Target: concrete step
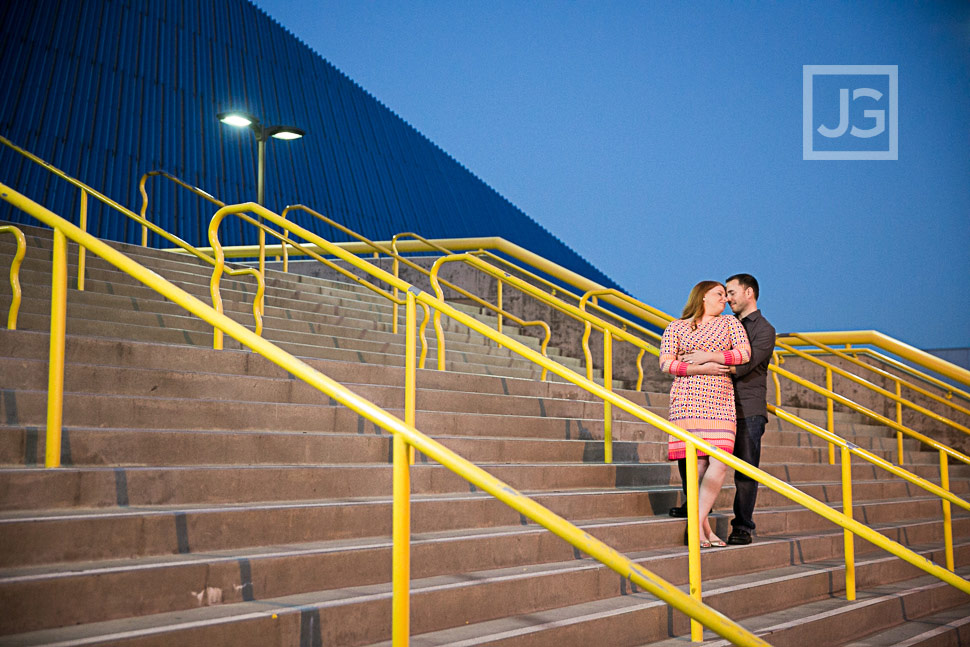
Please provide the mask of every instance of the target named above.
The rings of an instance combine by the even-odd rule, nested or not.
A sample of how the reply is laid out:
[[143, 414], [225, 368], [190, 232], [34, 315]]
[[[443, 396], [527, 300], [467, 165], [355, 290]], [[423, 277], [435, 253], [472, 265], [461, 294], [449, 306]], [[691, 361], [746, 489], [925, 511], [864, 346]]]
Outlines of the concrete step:
[[[324, 396], [316, 389], [299, 380], [283, 378], [233, 376], [215, 373], [133, 368], [74, 363], [65, 366], [64, 391], [75, 393], [98, 393], [122, 396], [228, 400], [249, 400], [257, 402], [282, 402], [294, 404], [318, 404]], [[416, 394], [418, 407], [428, 409], [432, 403], [437, 411], [480, 413], [503, 413], [520, 416], [567, 417], [597, 419], [603, 416], [603, 404], [587, 400], [469, 392], [456, 389], [439, 390], [418, 385]], [[46, 390], [49, 366], [45, 360], [20, 360], [0, 358], [0, 389]], [[382, 407], [400, 406], [403, 402], [404, 390], [402, 385], [367, 384], [344, 381], [345, 386]]]
[[[387, 437], [385, 432], [342, 406], [197, 400], [190, 404], [180, 399], [67, 394], [62, 449], [66, 465], [102, 464], [139, 465], [152, 455], [147, 449], [131, 449], [130, 443], [145, 439], [149, 446], [168, 441], [175, 443], [151, 463], [162, 463], [161, 456], [169, 456], [175, 465], [197, 463], [206, 453], [187, 459], [179, 458], [179, 450], [211, 443], [228, 451], [229, 447], [255, 437], [266, 450], [276, 446], [281, 453], [270, 452], [266, 457], [290, 455], [310, 457], [302, 448], [315, 441], [300, 438], [300, 433], [315, 438], [332, 434], [361, 437]], [[417, 410], [417, 427], [434, 438], [455, 438], [453, 447], [486, 447], [473, 439], [491, 439], [497, 447], [536, 447], [535, 441], [565, 441], [567, 456], [576, 457], [579, 453], [577, 442], [582, 442], [582, 462], [603, 461], [602, 421], [561, 418]], [[0, 454], [8, 464], [33, 464], [33, 456], [41, 456], [44, 442], [46, 392], [4, 391], [0, 403], [0, 421], [4, 422]], [[615, 423], [613, 447], [615, 463], [666, 462], [666, 436], [645, 424]], [[790, 432], [780, 432], [772, 438], [762, 462], [765, 467], [772, 465], [773, 455], [790, 467], [778, 476], [794, 478], [807, 470], [818, 478], [839, 479], [839, 465], [816, 465], [810, 458], [827, 455], [826, 448], [806, 448], [809, 460], [796, 462], [783, 445], [773, 443]], [[936, 482], [939, 470], [932, 455], [919, 454], [905, 466], [912, 472]], [[853, 469], [855, 477], [886, 473], [857, 458]], [[951, 470], [953, 479], [970, 477], [968, 468], [956, 464]], [[536, 458], [526, 455], [507, 458], [511, 461], [534, 462]], [[389, 407], [388, 412], [402, 419], [404, 410]], [[321, 440], [331, 446], [336, 448], [341, 441]], [[231, 432], [252, 432], [234, 439]], [[172, 428], [158, 429], [160, 419]], [[122, 443], [112, 449], [107, 446], [114, 441]], [[482, 458], [499, 451], [491, 448]], [[547, 444], [542, 451], [552, 458]], [[116, 429], [121, 435], [108, 435]]]
[[[74, 336], [69, 335], [66, 340], [66, 360], [69, 367], [75, 364], [215, 375], [225, 377], [258, 377], [290, 380], [289, 374], [268, 360], [247, 351], [215, 351], [204, 348], [179, 348], [178, 353], [173, 353], [170, 345]], [[487, 394], [499, 394], [593, 401], [594, 396], [572, 385], [555, 382], [419, 369], [417, 382], [420, 387]], [[404, 384], [404, 368], [363, 364], [356, 360], [348, 362], [304, 358], [310, 365], [336, 380], [345, 383], [400, 386]], [[48, 334], [35, 332], [0, 330], [0, 355], [14, 359], [31, 359], [46, 362], [49, 345]], [[666, 395], [620, 392], [644, 405], [657, 407], [666, 406]]]
[[[359, 311], [370, 317], [378, 316], [389, 328], [391, 319], [391, 305], [386, 298], [354, 283], [343, 283], [267, 270], [267, 315], [275, 308], [294, 313], [308, 306], [315, 307], [316, 312], [332, 312], [339, 309], [344, 315]], [[158, 302], [161, 298], [150, 289], [136, 282], [127, 275], [94, 258], [87, 263], [85, 291], [115, 294]], [[133, 256], [192, 294], [208, 302], [209, 298], [209, 268], [166, 259], [142, 258], [139, 252]], [[29, 253], [20, 274], [23, 286], [32, 286], [26, 293], [29, 297], [37, 289], [44, 290], [43, 297], [48, 298], [50, 284], [49, 259], [31, 259]], [[222, 296], [228, 310], [231, 304], [237, 302], [251, 305], [256, 286], [250, 277], [235, 278], [226, 276], [222, 283]], [[486, 321], [494, 328], [497, 320], [493, 315], [479, 307], [453, 303], [456, 308]], [[514, 325], [509, 328], [510, 335], [530, 345], [538, 345], [532, 337], [519, 335]], [[468, 331], [462, 326], [455, 327], [448, 318], [442, 318], [445, 329], [454, 328], [463, 332]], [[70, 265], [69, 276], [76, 277], [76, 266]], [[162, 267], [167, 262], [170, 267]]]
[[[137, 344], [87, 340], [71, 337], [68, 344], [67, 390], [71, 392], [73, 384], [105, 384], [130, 392], [158, 395], [191, 395], [251, 397], [261, 388], [287, 396], [288, 401], [310, 402], [319, 397], [307, 387], [282, 378], [284, 372], [249, 354], [244, 361], [238, 354], [183, 350], [174, 358], [165, 345], [142, 346]], [[599, 419], [603, 405], [583, 398], [594, 397], [578, 388], [537, 383], [446, 375], [433, 371], [420, 371], [418, 382], [455, 389], [455, 397], [434, 395], [436, 406], [446, 409], [460, 406], [470, 411], [520, 413], [519, 404], [534, 413], [551, 417], [571, 416]], [[46, 382], [46, 335], [34, 335], [20, 331], [0, 333], [0, 345], [12, 355], [43, 358], [32, 361], [3, 359], [8, 369], [0, 374], [9, 377], [0, 386], [42, 389]], [[386, 384], [403, 382], [403, 373], [368, 370], [358, 363], [322, 362], [315, 365], [339, 381], [373, 380]], [[887, 438], [869, 441], [856, 433], [877, 434], [878, 429], [852, 424], [849, 438], [858, 444], [885, 451], [894, 450], [894, 440]], [[797, 438], [779, 438], [779, 444], [821, 447], [825, 444], [801, 431]], [[621, 392], [641, 404], [664, 402], [664, 395]], [[393, 404], [395, 386], [386, 391], [390, 400], [379, 400], [373, 388], [359, 386], [386, 407]], [[113, 358], [131, 365], [147, 364], [150, 368], [112, 368]], [[230, 376], [230, 370], [244, 370], [260, 377], [240, 378]], [[792, 426], [772, 421], [768, 428], [786, 429]], [[649, 407], [661, 416], [665, 414], [664, 407]], [[916, 441], [906, 441], [906, 448], [916, 448]], [[771, 443], [776, 434], [769, 434], [765, 439]], [[80, 361], [100, 362], [89, 366]], [[153, 366], [172, 367], [167, 371]], [[640, 422], [630, 424], [650, 428]], [[258, 370], [264, 363], [268, 370]]]
[[[34, 468], [44, 452], [50, 233], [38, 229], [23, 270], [28, 290], [20, 326], [41, 332], [0, 331], [0, 462], [15, 466], [0, 468], [0, 586], [0, 644], [40, 644], [79, 639], [91, 644], [369, 644], [388, 639], [389, 624], [390, 443], [387, 434], [248, 351], [210, 351], [211, 330], [98, 259], [88, 257], [87, 291], [71, 293], [68, 343], [65, 467], [54, 471]], [[445, 318], [448, 372], [418, 372], [418, 427], [565, 517], [682, 584], [686, 576], [682, 521], [665, 515], [681, 498], [677, 468], [665, 460], [666, 435], [620, 410], [614, 412], [614, 465], [602, 464], [603, 403], [574, 385], [536, 380], [539, 370]], [[412, 471], [413, 579], [415, 644], [638, 644], [686, 632], [686, 621], [655, 601], [649, 611], [622, 608], [643, 594], [422, 455]], [[268, 272], [267, 336], [401, 418], [403, 335], [390, 333], [392, 310], [386, 299], [356, 284]], [[842, 533], [825, 520], [762, 487], [756, 512], [757, 538], [751, 546], [704, 552], [705, 598], [732, 616], [760, 621], [767, 611], [798, 608], [839, 594]], [[940, 555], [940, 500], [865, 464], [853, 463], [854, 516], [894, 538]], [[771, 417], [762, 467], [839, 509], [842, 496], [839, 465], [828, 466], [826, 443]], [[911, 609], [940, 611], [914, 573], [858, 543], [860, 583], [867, 592], [894, 585]], [[125, 245], [125, 250], [207, 302], [210, 268], [197, 260]], [[895, 434], [855, 413], [836, 411], [837, 431], [860, 446], [894, 459]], [[252, 328], [253, 279], [223, 277], [226, 313]], [[938, 480], [937, 456], [906, 440], [906, 464], [929, 480]], [[734, 485], [729, 474], [711, 518], [721, 536], [727, 536]], [[621, 391], [622, 395], [665, 417], [667, 394]], [[970, 516], [955, 511], [958, 564], [967, 563]], [[970, 492], [970, 469], [951, 465], [952, 490], [966, 498]], [[824, 410], [788, 408], [824, 428]], [[867, 624], [865, 612], [840, 611], [838, 623]], [[496, 320], [475, 307], [455, 306], [495, 326]], [[827, 636], [809, 622], [794, 636]], [[778, 609], [745, 603], [742, 590]], [[581, 361], [565, 359], [569, 366], [583, 375]], [[0, 257], [14, 249], [0, 238]], [[535, 349], [530, 335], [515, 337]], [[763, 627], [780, 625], [766, 616]]]
[[[288, 543], [388, 535], [391, 516], [389, 489], [377, 496], [305, 501], [261, 501], [253, 502], [134, 506], [127, 493], [127, 471], [102, 508], [74, 507], [10, 510], [0, 513], [0, 538], [6, 550], [0, 553], [0, 566], [8, 566], [184, 552], [184, 544], [198, 552]], [[667, 510], [680, 501], [680, 487], [670, 485], [550, 491], [524, 490], [526, 495], [568, 520], [649, 520], [665, 540], [678, 545], [686, 522], [668, 517]], [[464, 491], [412, 495], [412, 529], [419, 533], [528, 524], [525, 518], [484, 493]], [[755, 516], [759, 538], [829, 528], [832, 524], [770, 491], [762, 490]], [[941, 516], [939, 499], [915, 494], [902, 501], [857, 499], [853, 515], [866, 523], [890, 523], [905, 519], [930, 519], [937, 523]], [[717, 498], [713, 520], [722, 536], [729, 534], [733, 488], [728, 487]], [[825, 486], [805, 486], [806, 493], [823, 499]], [[829, 505], [840, 510], [840, 499], [832, 499]]]
[[[213, 270], [213, 265], [188, 255], [173, 254], [165, 251], [110, 241], [111, 245], [134, 260], [151, 267], [170, 280], [185, 278], [188, 284], [203, 284], [207, 286]], [[355, 301], [378, 304], [386, 303], [386, 299], [367, 288], [348, 279], [336, 280], [286, 273], [268, 268], [266, 275], [266, 286], [283, 289], [301, 285], [305, 290], [335, 290], [340, 292], [356, 294]], [[27, 251], [23, 267], [30, 271], [49, 267], [52, 245], [49, 232], [40, 236], [27, 235]], [[118, 275], [122, 282], [132, 282], [128, 275], [94, 255], [88, 253], [86, 263], [86, 279]], [[224, 274], [222, 284], [226, 285], [238, 282], [243, 290], [254, 291], [255, 283], [254, 278], [244, 275], [237, 278]], [[68, 250], [70, 277], [76, 278], [77, 247], [70, 243]], [[6, 253], [12, 256], [16, 248], [12, 239], [0, 240], [0, 255]], [[231, 262], [226, 267], [244, 268], [250, 265]]]
[[[246, 551], [187, 553], [167, 557], [114, 560], [74, 564], [68, 571], [59, 565], [0, 570], [0, 601], [10, 612], [6, 621], [0, 619], [0, 634], [198, 607], [192, 588], [218, 590], [222, 604], [388, 582], [390, 578], [390, 540], [383, 538], [363, 540], [317, 542], [301, 545], [264, 546]], [[415, 537], [411, 553], [413, 579], [445, 576], [459, 573], [514, 568], [530, 569], [539, 564], [560, 565], [578, 559], [571, 547], [542, 529], [517, 526], [495, 529], [489, 532], [435, 533]], [[772, 540], [744, 548], [744, 570], [778, 568], [790, 565], [791, 544], [796, 544], [807, 561], [837, 558], [842, 546], [839, 534], [831, 533]], [[628, 553], [636, 553], [641, 560], [660, 554], [672, 560], [683, 560], [683, 554], [672, 555], [645, 522], [603, 523], [582, 526]], [[925, 523], [902, 524], [908, 536], [927, 542], [941, 540], [938, 527]], [[17, 609], [28, 610], [39, 599], [63, 599], [65, 604], [43, 604], [44, 612], [31, 614], [31, 626], [18, 616]], [[733, 571], [738, 565], [705, 553], [711, 580], [726, 569]], [[870, 545], [860, 545], [859, 556], [875, 552]], [[91, 605], [76, 602], [96, 591]], [[150, 591], [146, 595], [132, 596], [130, 591]], [[899, 528], [888, 528], [889, 532], [899, 535]], [[970, 518], [959, 524], [970, 528]]]
[[[390, 436], [366, 432], [367, 424], [359, 417], [357, 433], [269, 431], [216, 431], [70, 427], [66, 430], [67, 448], [62, 459], [63, 465], [141, 465], [276, 464], [364, 463], [390, 460]], [[464, 457], [494, 463], [599, 462], [604, 458], [602, 441], [574, 439], [440, 435], [433, 438]], [[0, 425], [0, 465], [34, 466], [43, 463], [46, 430], [39, 424], [31, 427]], [[615, 441], [613, 448], [614, 463], [636, 463], [659, 462], [666, 460], [667, 445], [663, 440], [650, 441]], [[823, 449], [793, 449], [786, 447], [765, 445], [762, 452], [762, 465], [783, 464], [792, 465], [824, 462]], [[915, 454], [906, 456], [909, 470], [929, 480], [938, 480], [938, 470], [932, 455]], [[870, 476], [860, 458], [855, 476]], [[873, 468], [871, 478], [879, 478], [886, 472]], [[955, 470], [955, 478], [968, 470]]]
[[[299, 300], [270, 299], [266, 306], [264, 317], [264, 328], [270, 330], [307, 332], [339, 330], [355, 331], [350, 337], [363, 337], [376, 342], [400, 341], [403, 337], [403, 326], [398, 334], [391, 333], [392, 316], [389, 308], [359, 310], [357, 303], [341, 297], [337, 302], [325, 296], [309, 300], [305, 297]], [[137, 312], [188, 317], [180, 306], [164, 300], [147, 287], [135, 286], [126, 287], [118, 284], [88, 281], [85, 291], [68, 290], [68, 305], [71, 316], [95, 318], [106, 313], [96, 308], [105, 308], [137, 319]], [[47, 282], [37, 285], [24, 284], [24, 298], [20, 309], [20, 313], [34, 315], [41, 324], [45, 321], [50, 309], [50, 287]], [[254, 326], [252, 297], [227, 292], [222, 295], [225, 314], [250, 327]], [[446, 344], [472, 344], [478, 346], [495, 346], [483, 337], [457, 325], [445, 328]], [[538, 349], [539, 341], [532, 337], [517, 334], [513, 327], [507, 334], [525, 345]], [[193, 294], [208, 304], [210, 300], [207, 286], [199, 286]], [[546, 351], [552, 356], [560, 356], [559, 349], [551, 348]], [[430, 326], [428, 332], [429, 343], [436, 338]], [[0, 309], [9, 307], [9, 299], [4, 299]], [[460, 345], [455, 350], [465, 350]]]
[[[628, 588], [617, 597], [606, 598], [510, 617], [467, 624], [411, 637], [411, 644], [418, 646], [443, 645], [510, 645], [534, 647], [569, 644], [650, 645], [668, 646], [690, 644], [685, 634], [690, 630], [686, 618], [680, 614], [669, 612], [665, 605], [648, 595]], [[722, 578], [705, 584], [704, 601], [750, 629], [757, 630], [745, 609], [778, 609], [782, 618], [788, 612], [784, 605], [796, 603], [802, 594], [824, 599], [831, 607], [844, 608], [850, 623], [865, 627], [865, 603], [845, 603], [842, 585], [842, 565], [836, 560], [795, 565]], [[917, 571], [893, 558], [875, 555], [857, 561], [857, 579], [876, 590], [895, 585], [900, 589], [909, 590], [908, 584], [926, 585], [928, 580], [917, 575]], [[771, 644], [836, 645], [841, 643], [827, 640], [842, 624], [833, 622], [826, 632], [814, 633], [810, 629], [801, 634], [802, 642], [776, 642], [777, 636], [773, 633], [765, 637]], [[965, 595], [946, 585], [938, 585], [949, 589], [940, 589], [949, 600], [965, 599]], [[375, 644], [384, 647], [391, 645], [388, 641]]]
[[[646, 640], [662, 638], [668, 626], [666, 606], [630, 589], [622, 578], [597, 563], [574, 558], [569, 561], [516, 568], [502, 568], [476, 572], [472, 576], [434, 576], [412, 580], [412, 641], [418, 644], [455, 643], [455, 635], [442, 642], [442, 634], [450, 630], [466, 631], [514, 613], [520, 621], [529, 613], [532, 629], [528, 643], [516, 639], [513, 644], [588, 644], [594, 630], [605, 645], [641, 644]], [[165, 640], [186, 644], [204, 640], [211, 618], [221, 623], [217, 645], [239, 640], [245, 631], [249, 640], [259, 640], [260, 631], [279, 632], [275, 622], [299, 608], [314, 615], [320, 644], [363, 645], [386, 639], [389, 632], [389, 598], [387, 582], [263, 599], [246, 599], [245, 571], [238, 561], [227, 563], [227, 578], [237, 579], [228, 595], [219, 587], [203, 586], [195, 595], [203, 609], [171, 611], [128, 619], [127, 630], [144, 639], [165, 625]], [[753, 599], [780, 608], [808, 594], [818, 599], [840, 592], [842, 564], [838, 561], [790, 565], [787, 558], [782, 567], [713, 579], [705, 591], [705, 601], [718, 607], [751, 608]], [[857, 579], [863, 589], [920, 576], [916, 569], [892, 557], [869, 555], [856, 559]], [[664, 550], [635, 557], [648, 568], [678, 583], [686, 578], [686, 556], [682, 550], [677, 558]], [[607, 631], [592, 619], [590, 611], [607, 604], [625, 614], [649, 612], [654, 621], [646, 624], [642, 618], [625, 618]], [[17, 636], [22, 645], [71, 636], [73, 627]], [[86, 627], [114, 638], [120, 627], [109, 620]], [[716, 570], [717, 563], [730, 561], [708, 551], [702, 563], [710, 570]], [[560, 622], [537, 624], [551, 615], [589, 621], [568, 623], [566, 631]], [[686, 630], [686, 621], [674, 615], [673, 632]], [[970, 550], [960, 544], [958, 552], [961, 565], [966, 562]], [[13, 614], [14, 623], [25, 616]], [[935, 549], [923, 549], [932, 557]]]
[[[58, 507], [99, 507], [123, 504], [136, 506], [312, 500], [380, 496], [391, 491], [391, 467], [381, 464], [152, 467], [77, 467], [48, 470], [28, 468], [7, 468], [0, 471], [0, 483], [7, 495], [1, 503], [7, 509], [40, 509]], [[593, 464], [512, 464], [479, 465], [518, 490], [547, 490], [669, 484], [671, 471], [669, 464], [617, 465]], [[411, 484], [413, 493], [458, 493], [470, 491], [471, 487], [466, 481], [440, 465], [419, 463], [411, 469]]]
[[[959, 636], [958, 630], [968, 619], [958, 619], [953, 614], [964, 608], [967, 595], [929, 575], [903, 581], [883, 584], [859, 591], [856, 600], [850, 602], [842, 598], [821, 600], [774, 612], [745, 619], [744, 626], [773, 645], [784, 647], [827, 645], [904, 645], [925, 644], [940, 645], [939, 638]], [[730, 641], [719, 639], [711, 632], [705, 632], [704, 646], [713, 647], [729, 647]], [[943, 631], [925, 616], [957, 620], [951, 631]], [[655, 647], [672, 647], [683, 644], [682, 640], [669, 639], [651, 644]], [[960, 572], [966, 577], [970, 569], [963, 568]], [[890, 637], [893, 642], [883, 642]]]
[[[94, 309], [82, 306], [67, 321], [68, 335], [96, 335], [101, 337], [211, 347], [213, 335], [210, 327], [200, 320], [187, 316], [140, 312], [119, 313], [109, 309]], [[358, 354], [367, 358], [388, 358], [374, 363], [403, 363], [404, 349], [404, 337], [396, 337], [394, 341], [375, 341], [348, 329], [325, 330], [310, 323], [304, 331], [283, 330], [266, 327], [260, 336], [300, 356], [313, 356], [315, 348], [350, 362]], [[446, 358], [451, 366], [460, 366], [463, 362], [471, 367], [480, 366], [482, 372], [510, 367], [522, 372], [539, 374], [541, 368], [522, 358], [492, 346], [478, 343], [454, 342], [446, 345]], [[18, 319], [18, 329], [44, 331], [50, 328], [48, 316], [24, 312]], [[429, 366], [434, 366], [436, 343], [428, 337]], [[566, 365], [574, 371], [580, 367], [578, 361], [562, 357]], [[241, 348], [234, 340], [226, 339], [226, 348]], [[252, 321], [239, 322], [253, 330]]]
[[964, 604], [915, 618], [908, 612], [904, 615], [905, 624], [901, 624], [884, 631], [847, 643], [845, 647], [932, 647], [949, 646], [956, 647], [970, 643], [970, 604]]

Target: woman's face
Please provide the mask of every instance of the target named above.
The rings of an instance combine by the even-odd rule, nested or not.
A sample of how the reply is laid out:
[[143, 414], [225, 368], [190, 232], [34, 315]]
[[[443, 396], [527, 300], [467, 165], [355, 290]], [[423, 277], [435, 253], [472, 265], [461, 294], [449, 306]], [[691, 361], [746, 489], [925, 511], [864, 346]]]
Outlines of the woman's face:
[[724, 288], [719, 285], [710, 289], [703, 298], [704, 308], [704, 314], [708, 316], [716, 316], [722, 314], [725, 308], [726, 300], [726, 296]]

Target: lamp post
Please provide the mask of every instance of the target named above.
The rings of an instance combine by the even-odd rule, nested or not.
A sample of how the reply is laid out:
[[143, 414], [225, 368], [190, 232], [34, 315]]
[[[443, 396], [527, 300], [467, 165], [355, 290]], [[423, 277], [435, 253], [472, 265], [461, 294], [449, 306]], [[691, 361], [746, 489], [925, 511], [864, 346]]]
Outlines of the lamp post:
[[[223, 123], [236, 127], [248, 127], [256, 137], [258, 153], [257, 176], [257, 204], [265, 207], [265, 145], [269, 137], [284, 140], [298, 139], [304, 136], [305, 131], [296, 127], [275, 125], [271, 126], [265, 126], [253, 115], [239, 111], [218, 112], [217, 117]], [[265, 275], [264, 267], [265, 259], [265, 231], [260, 227], [259, 234], [259, 246], [260, 250], [259, 267], [260, 274]], [[262, 223], [264, 219], [260, 215], [257, 220]]]
[[247, 113], [238, 111], [219, 112], [216, 117], [223, 123], [237, 127], [249, 127], [256, 137], [258, 146], [257, 189], [257, 203], [261, 206], [265, 206], [264, 198], [265, 182], [265, 144], [269, 137], [284, 140], [298, 139], [304, 136], [305, 130], [290, 126], [265, 126], [260, 123], [259, 119]]

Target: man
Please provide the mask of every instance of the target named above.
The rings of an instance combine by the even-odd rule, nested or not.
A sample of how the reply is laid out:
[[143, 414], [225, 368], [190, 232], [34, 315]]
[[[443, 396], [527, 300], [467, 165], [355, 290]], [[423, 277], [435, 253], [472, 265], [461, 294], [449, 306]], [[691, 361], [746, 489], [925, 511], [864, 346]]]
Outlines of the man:
[[[744, 327], [752, 349], [751, 358], [746, 364], [732, 366], [730, 370], [734, 382], [737, 426], [734, 455], [756, 467], [760, 465], [761, 441], [767, 421], [767, 370], [775, 345], [775, 330], [758, 309], [759, 284], [751, 274], [737, 274], [727, 279], [726, 286], [729, 305]], [[751, 534], [755, 527], [753, 516], [757, 495], [758, 482], [736, 471], [733, 528], [727, 543], [734, 545], [751, 544]], [[686, 501], [681, 507], [670, 508], [670, 516], [686, 518]], [[686, 459], [680, 459], [678, 465], [686, 494]], [[709, 357], [685, 357], [685, 361], [717, 361], [715, 353]]]

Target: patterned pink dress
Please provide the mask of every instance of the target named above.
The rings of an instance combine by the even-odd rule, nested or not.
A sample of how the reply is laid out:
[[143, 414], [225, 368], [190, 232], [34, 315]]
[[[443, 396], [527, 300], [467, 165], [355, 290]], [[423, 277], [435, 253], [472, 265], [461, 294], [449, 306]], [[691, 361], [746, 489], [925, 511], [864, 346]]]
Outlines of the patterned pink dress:
[[[663, 334], [659, 358], [661, 369], [676, 376], [670, 391], [669, 420], [724, 451], [733, 452], [736, 428], [736, 414], [733, 383], [729, 375], [685, 375], [687, 364], [676, 359], [679, 355], [692, 351], [723, 352], [725, 365], [743, 364], [750, 359], [751, 349], [745, 330], [736, 317], [721, 315], [692, 330], [692, 321], [679, 319], [670, 323]], [[668, 456], [671, 461], [686, 457], [685, 443], [672, 436], [668, 436]], [[707, 456], [704, 452], [698, 451], [698, 456]]]

